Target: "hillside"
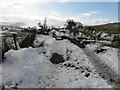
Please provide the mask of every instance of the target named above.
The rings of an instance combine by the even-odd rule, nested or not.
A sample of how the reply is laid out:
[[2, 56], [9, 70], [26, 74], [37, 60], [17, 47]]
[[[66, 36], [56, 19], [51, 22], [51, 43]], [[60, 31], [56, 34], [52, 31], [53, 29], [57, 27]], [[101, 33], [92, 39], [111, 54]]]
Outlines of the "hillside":
[[8, 27], [16, 27], [25, 26], [27, 25], [23, 22], [0, 22], [0, 28], [1, 26]]
[[105, 32], [111, 34], [116, 33], [114, 34], [119, 33], [120, 33], [120, 31], [117, 29], [120, 28], [120, 22], [114, 22], [116, 23], [111, 23], [100, 25], [89, 26], [85, 26], [83, 30], [85, 30], [83, 31], [91, 34], [92, 34], [100, 32]]

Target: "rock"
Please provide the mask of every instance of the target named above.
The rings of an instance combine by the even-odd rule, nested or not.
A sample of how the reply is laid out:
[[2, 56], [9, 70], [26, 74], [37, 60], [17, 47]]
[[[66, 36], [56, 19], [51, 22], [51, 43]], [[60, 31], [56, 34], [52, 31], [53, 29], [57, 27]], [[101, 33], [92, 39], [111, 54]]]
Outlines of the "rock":
[[89, 68], [87, 68], [85, 69], [89, 72], [91, 72], [93, 71]]
[[66, 62], [64, 65], [65, 66], [67, 66]]
[[90, 73], [86, 73], [85, 76], [88, 77], [90, 76]]
[[53, 53], [51, 59], [50, 60], [53, 64], [57, 64], [62, 63], [65, 61], [62, 55], [56, 54], [58, 53]]
[[103, 75], [102, 78], [105, 78]]
[[70, 63], [69, 63], [68, 62], [67, 67], [75, 67], [75, 65]]
[[75, 67], [76, 66], [72, 64], [71, 67]]
[[77, 64], [80, 64], [78, 61]]
[[75, 80], [78, 81], [77, 77]]
[[82, 74], [84, 71], [81, 71]]
[[75, 69], [79, 69], [79, 67], [75, 67]]
[[76, 61], [77, 61], [77, 59], [73, 60]]
[[96, 53], [100, 53], [106, 51], [106, 49], [100, 49], [96, 50]]
[[71, 67], [71, 64], [69, 63], [68, 62], [67, 67]]

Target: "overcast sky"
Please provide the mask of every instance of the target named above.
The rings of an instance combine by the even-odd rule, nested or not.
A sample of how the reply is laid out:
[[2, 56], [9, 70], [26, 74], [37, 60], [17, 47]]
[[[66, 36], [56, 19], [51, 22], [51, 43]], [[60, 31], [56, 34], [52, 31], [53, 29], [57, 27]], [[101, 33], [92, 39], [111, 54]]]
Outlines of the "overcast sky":
[[[91, 0], [92, 1], [94, 2], [89, 2], [91, 1], [90, 0], [75, 0], [72, 2], [66, 2], [69, 1], [73, 1], [74, 0], [69, 0], [51, 0], [55, 2], [49, 2], [51, 1], [49, 0], [0, 0], [0, 22], [24, 22], [34, 24], [38, 23], [38, 22], [43, 20], [43, 18], [47, 17], [49, 26], [50, 25], [54, 25], [59, 26], [63, 24], [65, 20], [70, 19], [74, 19], [74, 20], [82, 22], [85, 25], [90, 25], [101, 24], [111, 22], [118, 21], [118, 5], [117, 1], [119, 0]], [[80, 2], [75, 2], [75, 1], [82, 1]], [[95, 2], [97, 1], [102, 1], [100, 2]], [[83, 1], [85, 2], [81, 2]]]

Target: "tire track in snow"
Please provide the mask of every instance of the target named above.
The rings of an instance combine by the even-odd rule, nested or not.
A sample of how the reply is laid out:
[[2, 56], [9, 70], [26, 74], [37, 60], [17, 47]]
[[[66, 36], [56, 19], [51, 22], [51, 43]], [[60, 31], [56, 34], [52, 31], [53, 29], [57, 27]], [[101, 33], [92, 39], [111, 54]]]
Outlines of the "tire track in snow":
[[82, 49], [85, 53], [94, 66], [96, 70], [103, 79], [107, 80], [107, 83], [111, 85], [115, 88], [118, 88], [118, 74], [114, 71], [113, 71], [111, 67], [110, 67], [102, 60], [96, 55], [93, 51], [86, 47], [85, 49]]
[[[114, 88], [120, 88], [119, 85], [119, 79], [120, 81], [118, 74], [110, 67], [102, 60], [91, 50], [89, 48], [85, 47], [86, 48], [82, 48], [82, 49], [89, 59], [95, 68], [96, 70], [102, 78], [106, 80], [108, 84], [112, 86]], [[81, 48], [79, 43], [78, 45], [79, 42], [76, 41], [78, 40], [73, 40], [69, 38], [67, 38], [70, 42], [76, 45], [80, 48]]]

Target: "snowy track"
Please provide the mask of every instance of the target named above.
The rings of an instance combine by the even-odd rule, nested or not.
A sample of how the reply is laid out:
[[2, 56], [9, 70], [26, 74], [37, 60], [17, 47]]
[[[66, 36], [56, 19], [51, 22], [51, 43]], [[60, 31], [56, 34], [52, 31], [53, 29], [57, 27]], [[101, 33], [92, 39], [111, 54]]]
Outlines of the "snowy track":
[[86, 47], [84, 50], [83, 48], [83, 50], [89, 58], [89, 59], [95, 67], [97, 71], [101, 77], [107, 80], [108, 84], [110, 84], [114, 87], [118, 87], [118, 74], [114, 71], [110, 68], [112, 67], [110, 67], [96, 55], [93, 51]]
[[[107, 83], [113, 87], [114, 88], [118, 88], [119, 86], [119, 80], [118, 82], [119, 79], [118, 72], [116, 72], [110, 67], [100, 58], [94, 53], [95, 52], [91, 50], [87, 47], [82, 49], [89, 59], [91, 63], [92, 63], [96, 70], [103, 79], [107, 80]], [[78, 46], [78, 47], [80, 46], [75, 43], [77, 42], [74, 43], [73, 41], [72, 43]]]

